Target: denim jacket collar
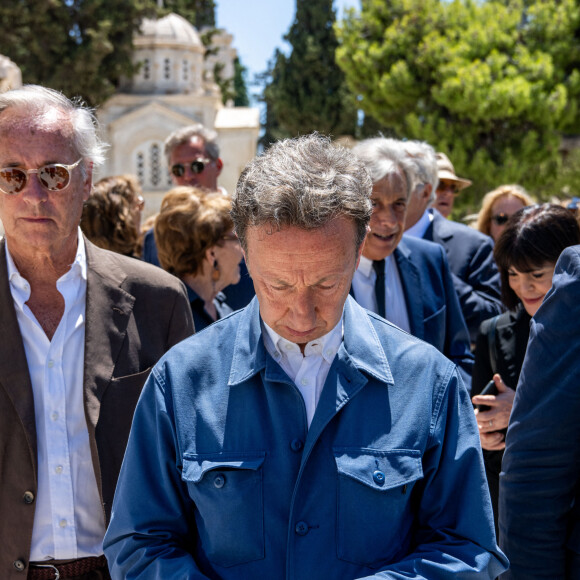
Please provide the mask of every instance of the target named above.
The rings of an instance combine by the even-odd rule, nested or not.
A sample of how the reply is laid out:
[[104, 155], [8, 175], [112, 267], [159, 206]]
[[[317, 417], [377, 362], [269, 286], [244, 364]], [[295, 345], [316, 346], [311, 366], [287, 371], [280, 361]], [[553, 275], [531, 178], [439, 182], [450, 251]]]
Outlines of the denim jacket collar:
[[[386, 354], [379, 340], [371, 320], [372, 315], [361, 307], [348, 295], [344, 310], [344, 341], [337, 354], [338, 363], [342, 366], [373, 376], [374, 378], [387, 384], [394, 384], [393, 378]], [[263, 343], [258, 301], [255, 297], [246, 308], [238, 314], [244, 318], [238, 326], [231, 369], [228, 384], [232, 386], [239, 384], [266, 368], [266, 363], [269, 356]]]

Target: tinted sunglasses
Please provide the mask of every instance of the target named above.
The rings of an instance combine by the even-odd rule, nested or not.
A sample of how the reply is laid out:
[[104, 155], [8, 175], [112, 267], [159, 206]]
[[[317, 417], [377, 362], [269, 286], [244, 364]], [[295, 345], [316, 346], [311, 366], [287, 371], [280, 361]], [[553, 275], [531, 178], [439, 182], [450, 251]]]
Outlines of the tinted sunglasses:
[[50, 164], [44, 165], [36, 169], [23, 169], [16, 167], [10, 167], [0, 168], [0, 191], [8, 195], [14, 195], [19, 193], [26, 187], [30, 174], [35, 173], [42, 187], [48, 191], [60, 191], [66, 189], [70, 183], [72, 170], [80, 164], [83, 158], [71, 165], [61, 164]]
[[490, 219], [498, 226], [505, 225], [508, 221], [510, 216], [507, 215], [503, 213], [499, 213], [501, 214], [493, 215]]
[[449, 192], [453, 194], [454, 195], [458, 194], [459, 190], [458, 186], [456, 184], [447, 182], [440, 182], [437, 188], [437, 192]]
[[[210, 159], [198, 158], [191, 162], [190, 167], [192, 173], [197, 174], [201, 174], [205, 168], [211, 161]], [[182, 177], [185, 173], [186, 169], [186, 165], [179, 163], [172, 166], [171, 169], [172, 174], [177, 177]]]

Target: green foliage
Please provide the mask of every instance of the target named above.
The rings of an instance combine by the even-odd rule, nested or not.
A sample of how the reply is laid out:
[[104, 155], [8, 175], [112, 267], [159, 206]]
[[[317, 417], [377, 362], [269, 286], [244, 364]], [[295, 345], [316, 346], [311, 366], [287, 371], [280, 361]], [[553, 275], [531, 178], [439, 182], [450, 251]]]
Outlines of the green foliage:
[[215, 4], [214, 0], [164, 0], [163, 4], [163, 8], [158, 11], [158, 16], [163, 16], [172, 12], [181, 16], [187, 20], [199, 30], [205, 27], [215, 28]]
[[296, 18], [285, 38], [290, 44], [292, 49], [289, 57], [277, 50], [271, 76], [271, 81], [265, 89], [264, 97], [272, 124], [268, 129], [273, 137], [293, 136], [317, 130], [322, 133], [335, 135], [354, 134], [356, 126], [356, 108], [354, 99], [347, 90], [342, 72], [335, 63], [337, 41], [334, 30], [335, 14], [331, 0], [297, 0]]
[[13, 60], [22, 70], [23, 82], [41, 84], [61, 91], [70, 96], [80, 96], [91, 105], [98, 105], [113, 93], [122, 74], [129, 76], [136, 72], [131, 60], [133, 32], [138, 28], [143, 17], [154, 15], [154, 3], [150, 0], [16, 0], [0, 4], [0, 52]]
[[538, 199], [546, 201], [552, 201], [557, 199], [564, 200], [574, 197], [580, 197], [580, 149], [574, 149], [562, 158], [557, 174], [553, 180], [544, 184], [536, 190]]
[[[230, 78], [225, 78], [223, 72], [224, 64], [218, 61], [213, 65], [213, 75], [215, 83], [219, 86], [222, 97], [223, 104], [233, 101], [235, 106], [248, 106], [249, 100], [244, 76], [247, 69], [241, 63], [238, 57], [234, 61], [234, 76]], [[206, 51], [204, 55], [204, 59], [218, 54], [218, 48], [213, 43], [213, 37], [218, 32], [218, 28], [206, 28], [201, 35], [201, 39]]]
[[234, 62], [235, 72], [233, 82], [235, 96], [234, 99], [234, 105], [241, 107], [248, 107], [250, 103], [247, 89], [246, 80], [247, 68], [243, 65], [237, 56]]
[[278, 58], [279, 51], [277, 48], [273, 57], [269, 62], [267, 70], [255, 76], [252, 84], [259, 88], [259, 92], [252, 96], [259, 102], [263, 103], [261, 124], [263, 131], [258, 142], [259, 148], [266, 149], [273, 143], [278, 140], [289, 137], [289, 134], [281, 128], [273, 111], [274, 110], [271, 94], [269, 88], [273, 83], [273, 77], [276, 63]]
[[170, 12], [177, 12], [198, 27], [215, 25], [214, 0], [165, 0], [164, 8], [158, 9], [156, 0], [12, 0], [0, 4], [0, 53], [9, 57], [21, 68], [24, 82], [44, 85], [61, 91], [69, 97], [80, 96], [90, 105], [97, 106], [113, 94], [122, 76], [130, 77], [137, 72], [137, 67], [132, 63], [133, 35], [138, 31], [144, 17], [162, 16]]
[[436, 0], [363, 0], [360, 14], [351, 10], [337, 29], [338, 40], [337, 60], [353, 93], [360, 96], [360, 104], [365, 113], [400, 137], [425, 140], [449, 155], [458, 173], [473, 179], [474, 185], [463, 192], [456, 202], [461, 205], [477, 204], [482, 194], [502, 183], [521, 183], [533, 193], [538, 192], [555, 177], [561, 166], [558, 151], [561, 131], [578, 127], [578, 112], [580, 48], [580, 9], [574, 0], [540, 0], [526, 3], [521, 0], [455, 0], [451, 2]]

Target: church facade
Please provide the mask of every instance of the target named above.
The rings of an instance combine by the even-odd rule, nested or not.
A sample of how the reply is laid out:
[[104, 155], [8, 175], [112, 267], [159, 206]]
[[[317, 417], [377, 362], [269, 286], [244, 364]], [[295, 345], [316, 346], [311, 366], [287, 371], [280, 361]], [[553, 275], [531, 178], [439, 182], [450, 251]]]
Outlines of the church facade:
[[140, 32], [134, 40], [135, 49], [133, 59], [140, 64], [140, 71], [134, 78], [122, 80], [118, 92], [99, 108], [98, 116], [105, 141], [110, 144], [106, 165], [101, 167], [96, 178], [123, 173], [131, 173], [137, 175], [142, 185], [148, 214], [157, 211], [163, 196], [171, 186], [168, 168], [163, 153], [163, 141], [175, 129], [198, 122], [217, 131], [221, 157], [225, 163], [218, 183], [231, 193], [234, 189], [239, 175], [247, 162], [255, 156], [259, 131], [259, 112], [258, 108], [223, 106], [220, 90], [213, 77], [213, 67], [216, 62], [221, 62], [224, 79], [233, 76], [233, 62], [237, 53], [231, 46], [232, 36], [220, 30], [212, 38], [212, 46], [218, 50], [208, 58], [204, 59], [205, 49], [199, 33], [187, 20], [176, 14], [170, 14], [163, 18], [144, 21]]

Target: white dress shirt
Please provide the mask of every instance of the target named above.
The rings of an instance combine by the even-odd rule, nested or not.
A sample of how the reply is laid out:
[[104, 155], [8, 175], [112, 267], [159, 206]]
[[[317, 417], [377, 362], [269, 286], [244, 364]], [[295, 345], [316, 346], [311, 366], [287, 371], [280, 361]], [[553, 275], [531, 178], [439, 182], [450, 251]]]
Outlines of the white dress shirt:
[[[405, 331], [410, 332], [410, 326], [406, 303], [403, 289], [397, 265], [392, 254], [385, 259], [385, 303], [386, 319]], [[373, 267], [373, 261], [361, 255], [360, 263], [353, 277], [352, 286], [356, 301], [365, 308], [378, 314], [378, 309], [375, 291], [376, 273]]]
[[294, 383], [300, 392], [304, 400], [306, 410], [308, 426], [310, 426], [326, 379], [332, 363], [343, 339], [343, 324], [342, 317], [338, 324], [327, 334], [306, 344], [303, 355], [298, 344], [290, 342], [279, 335], [262, 320], [265, 332], [263, 332], [265, 347]]
[[423, 238], [427, 229], [433, 220], [433, 211], [438, 211], [433, 208], [427, 208], [424, 213], [421, 217], [415, 224], [405, 231], [405, 235], [408, 235], [419, 238]]
[[57, 288], [64, 298], [65, 310], [55, 334], [50, 341], [27, 304], [31, 293], [30, 285], [19, 273], [10, 255], [7, 243], [6, 249], [9, 283], [26, 355], [34, 398], [38, 454], [38, 483], [30, 560], [36, 562], [51, 559], [72, 559], [103, 554], [102, 541], [105, 530], [104, 515], [99, 495], [93, 466], [83, 402], [83, 380], [87, 267], [84, 241], [79, 230], [77, 255], [69, 271], [57, 281]]

